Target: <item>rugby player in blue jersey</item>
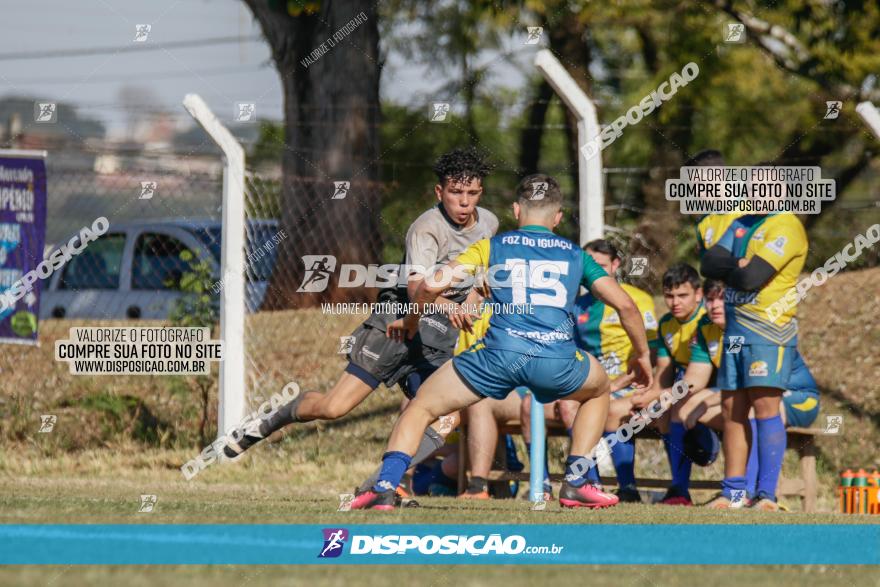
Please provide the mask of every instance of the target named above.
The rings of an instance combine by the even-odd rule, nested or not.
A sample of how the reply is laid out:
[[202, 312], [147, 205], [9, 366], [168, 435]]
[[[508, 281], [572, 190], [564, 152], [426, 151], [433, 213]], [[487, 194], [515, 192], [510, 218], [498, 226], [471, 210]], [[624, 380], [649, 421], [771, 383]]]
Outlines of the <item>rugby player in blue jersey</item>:
[[[486, 335], [431, 375], [396, 423], [383, 459], [380, 477], [371, 490], [356, 497], [351, 509], [394, 509], [394, 491], [409, 465], [425, 429], [441, 416], [465, 408], [485, 398], [504, 398], [517, 386], [527, 386], [543, 404], [562, 398], [580, 402], [574, 423], [571, 450], [566, 466], [566, 476], [559, 497], [562, 506], [596, 508], [616, 505], [618, 497], [604, 492], [587, 479], [589, 456], [601, 438], [608, 412], [610, 383], [598, 360], [577, 348], [574, 339], [574, 301], [581, 284], [617, 311], [635, 350], [629, 365], [636, 386], [642, 388], [652, 385], [652, 369], [645, 329], [638, 307], [613, 278], [574, 242], [551, 233], [561, 220], [562, 195], [558, 183], [550, 176], [538, 174], [524, 178], [519, 184], [513, 209], [520, 228], [473, 244], [463, 254], [420, 284], [412, 301], [418, 304], [429, 304], [448, 288], [464, 282], [478, 271], [487, 269], [490, 301], [512, 310], [493, 312]], [[408, 315], [400, 326], [408, 338], [416, 334], [419, 313]]]

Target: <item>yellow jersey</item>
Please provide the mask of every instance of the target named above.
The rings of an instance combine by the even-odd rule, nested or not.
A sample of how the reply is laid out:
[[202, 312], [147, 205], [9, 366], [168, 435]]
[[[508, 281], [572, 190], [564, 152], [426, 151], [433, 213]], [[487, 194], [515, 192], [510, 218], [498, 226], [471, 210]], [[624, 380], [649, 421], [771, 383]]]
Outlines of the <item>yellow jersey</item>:
[[[626, 372], [633, 350], [632, 343], [622, 325], [617, 311], [588, 293], [575, 299], [575, 325], [577, 346], [591, 354], [601, 362], [611, 380], [615, 379]], [[642, 316], [649, 344], [656, 340], [658, 323], [653, 299], [650, 294], [639, 288], [628, 284], [621, 284], [621, 288], [633, 299]]]
[[700, 319], [706, 314], [705, 306], [701, 302], [689, 318], [682, 322], [677, 319], [670, 313], [666, 314], [659, 320], [657, 338], [653, 347], [657, 349], [657, 358], [670, 357], [677, 370], [683, 371], [689, 363], [691, 358], [691, 341], [695, 337]]

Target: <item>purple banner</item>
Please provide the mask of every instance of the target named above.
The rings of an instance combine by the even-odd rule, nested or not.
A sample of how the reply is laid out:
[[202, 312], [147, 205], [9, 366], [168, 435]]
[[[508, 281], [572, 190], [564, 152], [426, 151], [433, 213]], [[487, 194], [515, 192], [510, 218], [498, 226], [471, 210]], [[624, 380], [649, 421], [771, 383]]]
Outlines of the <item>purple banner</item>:
[[40, 292], [42, 283], [36, 267], [43, 261], [46, 222], [47, 182], [45, 159], [43, 152], [0, 151], [0, 342], [33, 344], [37, 342]]

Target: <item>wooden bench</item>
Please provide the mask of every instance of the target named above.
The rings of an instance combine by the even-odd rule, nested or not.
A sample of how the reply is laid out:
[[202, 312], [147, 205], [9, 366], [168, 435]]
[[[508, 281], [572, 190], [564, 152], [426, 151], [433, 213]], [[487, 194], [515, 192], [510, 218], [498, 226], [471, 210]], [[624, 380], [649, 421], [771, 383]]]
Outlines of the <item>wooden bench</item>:
[[[823, 434], [822, 429], [787, 427], [787, 449], [796, 450], [799, 458], [800, 478], [789, 479], [781, 475], [776, 493], [781, 496], [798, 496], [802, 498], [802, 510], [809, 513], [816, 512], [818, 488], [815, 437]], [[460, 427], [458, 470], [458, 492], [462, 493], [466, 487], [467, 460], [466, 425]], [[492, 470], [488, 478], [489, 482], [498, 481], [529, 481], [529, 473], [527, 468], [520, 472], [511, 472], [503, 470]], [[667, 489], [672, 481], [667, 479], [636, 478], [638, 488], [653, 489]], [[721, 490], [721, 482], [713, 480], [692, 480], [689, 485], [693, 489]], [[521, 434], [520, 421], [512, 420], [499, 427], [499, 435], [510, 434]], [[548, 436], [568, 436], [561, 423], [548, 421], [546, 427]], [[641, 440], [662, 440], [659, 434], [652, 429], [646, 429], [637, 436]], [[617, 486], [617, 477], [601, 477], [602, 484], [612, 486]], [[504, 462], [503, 453], [503, 442], [499, 441], [496, 462]], [[563, 476], [559, 474], [551, 474], [551, 481], [561, 481]]]

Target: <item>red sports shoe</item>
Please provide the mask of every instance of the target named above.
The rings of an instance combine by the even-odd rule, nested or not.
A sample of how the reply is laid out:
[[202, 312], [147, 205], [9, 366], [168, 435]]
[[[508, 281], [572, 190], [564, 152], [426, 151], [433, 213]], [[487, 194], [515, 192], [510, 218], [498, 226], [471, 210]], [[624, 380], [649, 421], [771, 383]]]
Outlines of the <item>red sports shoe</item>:
[[613, 506], [619, 502], [619, 498], [615, 495], [604, 492], [600, 486], [588, 483], [580, 487], [575, 487], [566, 482], [564, 482], [560, 491], [559, 498], [560, 505], [564, 507], [585, 507], [595, 509]]
[[659, 503], [663, 505], [678, 506], [692, 506], [694, 505], [689, 495], [684, 495], [673, 489], [669, 489], [666, 493], [663, 498]]
[[396, 492], [393, 490], [388, 490], [376, 493], [372, 489], [358, 495], [351, 503], [351, 510], [362, 509], [372, 509], [388, 511], [393, 510], [395, 501]]

